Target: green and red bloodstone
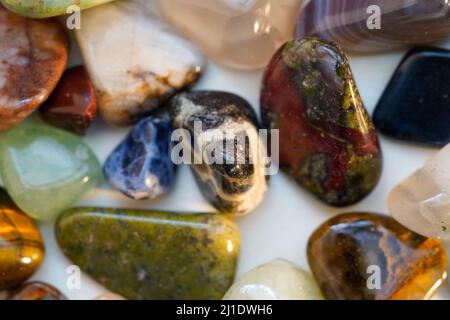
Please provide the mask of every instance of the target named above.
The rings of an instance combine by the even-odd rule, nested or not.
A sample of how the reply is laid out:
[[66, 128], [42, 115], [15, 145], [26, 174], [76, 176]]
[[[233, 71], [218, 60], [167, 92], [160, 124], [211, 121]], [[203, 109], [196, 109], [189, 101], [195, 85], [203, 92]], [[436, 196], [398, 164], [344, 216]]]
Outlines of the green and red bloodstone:
[[347, 59], [339, 47], [333, 43], [312, 38], [301, 38], [288, 42], [280, 48], [271, 61], [264, 75], [261, 99], [261, 110], [264, 126], [268, 129], [279, 129], [279, 166], [302, 186], [326, 203], [335, 206], [344, 206], [353, 204], [359, 201], [372, 191], [378, 182], [381, 173], [382, 161], [380, 148], [376, 132], [360, 97]]

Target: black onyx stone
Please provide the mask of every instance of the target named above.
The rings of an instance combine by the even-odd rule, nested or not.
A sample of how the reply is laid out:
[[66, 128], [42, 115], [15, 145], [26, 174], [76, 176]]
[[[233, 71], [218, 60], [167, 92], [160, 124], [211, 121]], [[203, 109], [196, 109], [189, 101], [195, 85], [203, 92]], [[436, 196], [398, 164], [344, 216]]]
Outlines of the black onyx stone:
[[411, 50], [403, 59], [381, 98], [375, 111], [374, 116], [375, 126], [384, 134], [402, 140], [438, 147], [446, 145], [450, 140], [450, 51], [445, 49], [421, 47]]

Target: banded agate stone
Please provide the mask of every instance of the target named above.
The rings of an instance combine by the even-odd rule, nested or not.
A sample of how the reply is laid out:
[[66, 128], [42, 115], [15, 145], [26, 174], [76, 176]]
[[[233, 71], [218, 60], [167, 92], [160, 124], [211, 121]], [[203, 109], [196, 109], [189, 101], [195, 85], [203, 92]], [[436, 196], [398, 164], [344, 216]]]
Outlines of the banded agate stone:
[[424, 1], [394, 0], [313, 0], [304, 8], [298, 20], [296, 36], [313, 36], [336, 41], [347, 51], [357, 53], [364, 53], [381, 52], [398, 48], [407, 45], [415, 45], [431, 43], [442, 40], [450, 36], [450, 4], [448, 0], [430, 0]]
[[89, 275], [110, 290], [128, 299], [137, 300], [200, 299], [221, 299], [233, 282], [239, 250], [239, 232], [236, 224], [224, 215], [171, 213], [167, 212], [100, 208], [74, 208], [64, 213], [59, 219], [56, 225], [56, 238], [64, 254]]
[[353, 204], [361, 200], [374, 189], [378, 182], [382, 167], [382, 156], [376, 132], [358, 92], [348, 60], [339, 47], [330, 42], [311, 38], [301, 38], [287, 43], [275, 54], [264, 75], [261, 96], [261, 111], [264, 127], [270, 129], [279, 129], [279, 166], [300, 185], [325, 203], [335, 206], [344, 206]]
[[44, 246], [43, 241], [37, 228], [32, 219], [25, 215], [12, 201], [4, 190], [0, 188], [0, 285], [0, 291], [14, 287], [18, 285], [30, 277], [38, 268], [41, 264], [44, 258]]
[[343, 300], [408, 300], [429, 299], [447, 277], [447, 257], [444, 249], [439, 241], [419, 235], [402, 226], [390, 217], [371, 213], [351, 213], [338, 215], [326, 222], [317, 229], [310, 238], [307, 251], [309, 264], [325, 298]]

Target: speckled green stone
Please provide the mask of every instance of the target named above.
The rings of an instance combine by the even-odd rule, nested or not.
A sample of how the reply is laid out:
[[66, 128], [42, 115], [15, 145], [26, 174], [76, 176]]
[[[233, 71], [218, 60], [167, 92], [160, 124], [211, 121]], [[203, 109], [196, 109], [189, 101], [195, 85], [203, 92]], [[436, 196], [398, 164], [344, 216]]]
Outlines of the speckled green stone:
[[65, 15], [69, 7], [75, 5], [82, 9], [86, 9], [109, 2], [114, 0], [1, 0], [2, 3], [9, 9], [21, 15], [34, 18], [45, 18], [54, 16]]
[[233, 282], [239, 249], [239, 234], [236, 224], [224, 215], [202, 214], [181, 214], [165, 212], [119, 209], [93, 208], [75, 208], [63, 213], [56, 225], [56, 235], [58, 243], [66, 256], [88, 274], [109, 289], [129, 299], [221, 299]]

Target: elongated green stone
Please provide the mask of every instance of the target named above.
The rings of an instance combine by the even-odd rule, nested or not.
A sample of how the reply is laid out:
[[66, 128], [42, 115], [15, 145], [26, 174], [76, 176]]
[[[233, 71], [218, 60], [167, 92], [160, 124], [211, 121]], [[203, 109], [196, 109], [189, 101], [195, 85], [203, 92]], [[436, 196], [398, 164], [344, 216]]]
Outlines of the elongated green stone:
[[65, 255], [88, 274], [109, 289], [129, 299], [221, 299], [233, 282], [239, 249], [239, 234], [236, 224], [224, 215], [204, 214], [183, 214], [155, 211], [97, 208], [75, 208], [65, 212], [56, 223], [56, 238]]
[[113, 1], [114, 0], [1, 0], [2, 3], [9, 9], [13, 11], [18, 14], [29, 17], [36, 18], [44, 18], [62, 15], [66, 15], [68, 7], [75, 5], [82, 9], [87, 9], [99, 5]]

